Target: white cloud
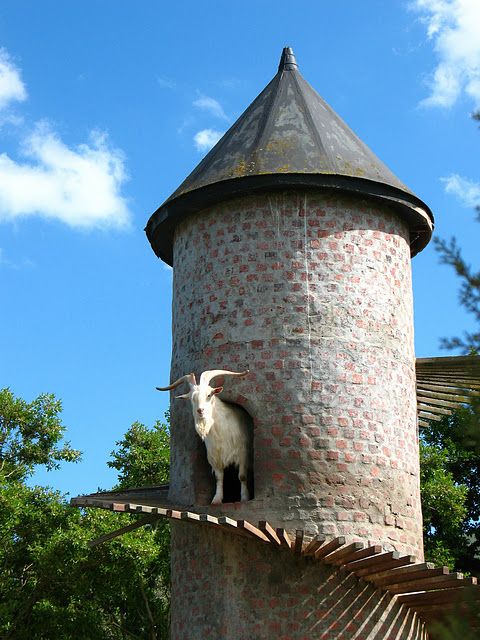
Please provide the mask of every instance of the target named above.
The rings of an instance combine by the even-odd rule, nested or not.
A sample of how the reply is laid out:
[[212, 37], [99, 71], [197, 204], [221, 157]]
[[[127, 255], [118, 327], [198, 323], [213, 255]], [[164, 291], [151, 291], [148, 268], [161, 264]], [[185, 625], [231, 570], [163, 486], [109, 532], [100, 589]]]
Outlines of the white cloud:
[[451, 175], [440, 179], [445, 186], [445, 191], [450, 194], [454, 195], [461, 201], [464, 206], [472, 208], [480, 204], [480, 184], [462, 177], [457, 174], [451, 174]]
[[27, 95], [26, 89], [21, 79], [19, 70], [15, 66], [11, 60], [9, 55], [5, 49], [0, 48], [0, 109], [5, 109], [12, 101], [22, 101], [26, 99]]
[[193, 102], [194, 106], [208, 112], [215, 117], [228, 121], [229, 119], [225, 113], [220, 103], [216, 100], [208, 96], [201, 96]]
[[4, 153], [0, 155], [0, 221], [7, 221], [22, 217], [37, 215], [59, 220], [75, 228], [108, 227], [127, 227], [131, 217], [126, 202], [119, 191], [126, 178], [123, 155], [119, 150], [110, 147], [105, 134], [91, 133], [89, 144], [82, 144], [75, 148], [69, 148], [46, 124], [38, 124], [30, 136], [23, 140], [22, 151], [25, 161], [17, 162]]
[[421, 102], [426, 106], [451, 107], [463, 92], [472, 98], [476, 109], [480, 106], [480, 0], [413, 0], [409, 6], [422, 14], [422, 21], [426, 24], [428, 38], [434, 42], [434, 48], [440, 61], [430, 79], [431, 95]]
[[121, 194], [121, 187], [127, 178], [123, 153], [109, 144], [106, 134], [92, 131], [89, 141], [76, 147], [68, 147], [46, 123], [30, 124], [7, 110], [11, 102], [25, 100], [27, 93], [19, 72], [4, 49], [0, 49], [0, 127], [10, 126], [12, 130], [20, 123], [31, 132], [19, 140], [20, 160], [11, 157], [5, 153], [0, 153], [0, 222], [11, 221], [18, 218], [36, 215], [59, 220], [75, 228], [112, 227], [120, 228], [129, 226], [130, 216], [126, 200]]
[[205, 152], [211, 149], [218, 141], [222, 137], [224, 132], [219, 131], [211, 129], [205, 129], [197, 132], [194, 136], [194, 140], [197, 150], [201, 152]]

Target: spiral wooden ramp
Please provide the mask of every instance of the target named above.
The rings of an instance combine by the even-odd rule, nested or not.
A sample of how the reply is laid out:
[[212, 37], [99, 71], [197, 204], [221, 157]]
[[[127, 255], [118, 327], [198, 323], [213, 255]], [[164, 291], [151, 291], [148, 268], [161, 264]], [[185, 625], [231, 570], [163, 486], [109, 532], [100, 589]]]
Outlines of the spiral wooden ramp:
[[168, 485], [140, 490], [91, 494], [72, 499], [72, 505], [80, 507], [93, 507], [144, 516], [137, 521], [92, 541], [91, 546], [103, 543], [134, 529], [152, 523], [162, 517], [178, 521], [194, 523], [198, 526], [211, 527], [256, 540], [260, 544], [268, 544], [304, 558], [306, 562], [316, 562], [334, 566], [342, 571], [351, 573], [382, 591], [387, 592], [400, 603], [414, 611], [426, 625], [448, 614], [464, 610], [468, 612], [473, 601], [480, 606], [480, 588], [475, 577], [465, 577], [460, 573], [452, 572], [446, 567], [436, 567], [431, 563], [419, 563], [414, 556], [402, 555], [396, 551], [385, 552], [380, 545], [368, 546], [365, 542], [348, 540], [344, 537], [328, 538], [321, 536], [311, 537], [303, 530], [299, 529], [291, 533], [282, 528], [273, 528], [265, 519], [254, 523], [225, 516], [215, 516], [206, 508], [186, 510], [170, 505], [167, 497]]

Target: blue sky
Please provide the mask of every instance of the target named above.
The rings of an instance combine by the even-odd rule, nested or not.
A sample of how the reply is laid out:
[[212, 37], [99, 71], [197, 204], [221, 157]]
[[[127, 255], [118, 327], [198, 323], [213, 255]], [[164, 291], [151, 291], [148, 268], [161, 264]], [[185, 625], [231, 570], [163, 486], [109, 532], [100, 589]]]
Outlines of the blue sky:
[[[116, 475], [105, 466], [111, 449], [134, 420], [151, 424], [167, 410], [167, 398], [153, 389], [169, 379], [170, 351], [171, 271], [154, 256], [142, 231], [149, 216], [191, 171], [211, 145], [237, 118], [275, 74], [282, 47], [293, 46], [302, 74], [375, 153], [435, 212], [438, 237], [456, 235], [468, 260], [478, 265], [478, 227], [472, 208], [480, 196], [478, 157], [480, 132], [468, 115], [480, 105], [480, 3], [476, 0], [375, 0], [223, 2], [165, 2], [122, 0], [1, 0], [0, 13], [0, 383], [28, 400], [47, 390], [62, 398], [69, 440], [83, 452], [83, 463], [63, 466], [59, 472], [37, 474], [36, 480], [74, 495], [112, 486]], [[430, 246], [413, 260], [417, 356], [442, 355], [438, 339], [472, 327], [471, 321], [458, 304], [456, 279]]]

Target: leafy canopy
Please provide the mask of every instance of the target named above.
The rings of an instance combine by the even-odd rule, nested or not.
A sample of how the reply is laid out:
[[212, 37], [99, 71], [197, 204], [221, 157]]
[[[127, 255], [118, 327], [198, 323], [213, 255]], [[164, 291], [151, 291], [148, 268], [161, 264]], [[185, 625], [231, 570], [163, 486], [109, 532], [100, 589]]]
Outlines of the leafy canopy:
[[[148, 486], [168, 482], [170, 465], [169, 445], [170, 437], [168, 425], [157, 420], [151, 430], [140, 422], [134, 422], [123, 438], [115, 443], [119, 449], [111, 452], [112, 460], [106, 462], [108, 466], [117, 470], [119, 483], [116, 488], [126, 488]], [[169, 422], [169, 413], [165, 416]]]
[[[36, 465], [44, 465], [49, 469], [56, 468], [60, 461], [77, 461], [80, 453], [61, 441], [66, 430], [61, 421], [61, 403], [51, 394], [43, 394], [30, 403], [15, 397], [7, 388], [0, 395], [0, 599], [0, 638], [7, 640], [140, 640], [159, 640], [168, 637], [169, 585], [169, 528], [166, 522], [143, 527], [100, 545], [90, 547], [89, 542], [135, 521], [138, 516], [91, 509], [84, 511], [71, 507], [63, 496], [49, 488], [27, 486], [26, 481]], [[129, 483], [132, 478], [142, 485], [168, 481], [168, 426], [157, 422], [153, 430], [136, 422], [119, 443], [120, 449], [112, 453], [112, 465], [119, 473], [119, 482]]]
[[8, 478], [21, 480], [32, 474], [35, 465], [44, 465], [49, 469], [58, 468], [61, 461], [75, 462], [80, 459], [80, 452], [72, 448], [68, 442], [61, 444], [65, 429], [60, 416], [62, 409], [61, 402], [52, 394], [41, 394], [36, 399], [29, 403], [20, 398], [16, 398], [8, 388], [0, 389], [0, 474]]
[[473, 408], [462, 408], [452, 415], [421, 429], [421, 487], [425, 550], [427, 559], [439, 565], [445, 565], [467, 573], [480, 574], [480, 484], [478, 480], [480, 472], [480, 452], [477, 447], [477, 442], [469, 436], [468, 426], [475, 415]]

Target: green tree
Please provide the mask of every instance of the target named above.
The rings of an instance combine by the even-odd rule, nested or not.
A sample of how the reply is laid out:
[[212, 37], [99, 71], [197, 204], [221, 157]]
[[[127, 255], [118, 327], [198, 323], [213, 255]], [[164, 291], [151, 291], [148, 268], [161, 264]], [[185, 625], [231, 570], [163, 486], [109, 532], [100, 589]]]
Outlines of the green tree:
[[[151, 430], [139, 422], [134, 422], [121, 441], [116, 442], [118, 450], [112, 451], [111, 455], [113, 459], [107, 462], [108, 466], [117, 470], [119, 483], [116, 488], [126, 488], [148, 486], [168, 482], [170, 465], [169, 450], [169, 444], [170, 436], [168, 426], [160, 421], [156, 422]], [[166, 418], [169, 423], [168, 412]]]
[[[63, 496], [48, 488], [27, 486], [26, 480], [32, 475], [34, 465], [41, 464], [51, 468], [63, 460], [78, 460], [80, 454], [62, 441], [65, 430], [60, 420], [61, 405], [52, 395], [39, 397], [29, 404], [5, 389], [0, 395], [0, 423], [3, 435], [0, 462], [0, 638], [22, 640], [65, 640], [81, 638], [87, 640], [126, 640], [143, 639], [156, 640], [167, 637], [169, 600], [168, 585], [169, 534], [167, 524], [143, 527], [103, 544], [91, 547], [89, 541], [135, 521], [136, 516], [97, 510], [81, 510], [70, 507]], [[142, 474], [134, 468], [134, 456], [130, 455], [127, 442], [134, 448], [140, 443], [135, 433], [148, 440], [149, 429], [137, 424], [125, 436], [122, 454], [129, 461], [128, 474], [120, 462], [121, 456], [114, 457], [120, 476], [131, 474], [142, 481]], [[160, 459], [165, 460], [168, 430], [166, 426], [157, 424], [152, 433], [164, 435], [151, 441]], [[165, 481], [168, 468], [164, 466], [161, 481]], [[150, 474], [141, 484], [147, 484], [154, 479]]]
[[49, 469], [58, 468], [60, 461], [77, 462], [80, 458], [80, 452], [71, 448], [69, 442], [61, 443], [65, 432], [65, 428], [61, 420], [62, 403], [52, 394], [42, 394], [30, 403], [15, 397], [9, 388], [0, 390], [0, 473], [4, 478], [14, 480], [22, 480], [31, 474], [36, 465], [44, 465]]
[[480, 575], [480, 485], [478, 480], [480, 472], [480, 457], [475, 440], [471, 439], [465, 427], [475, 414], [472, 408], [462, 408], [451, 416], [446, 417], [440, 422], [433, 422], [427, 427], [421, 427], [421, 480], [425, 551], [427, 559], [439, 565], [445, 565], [460, 571]]

